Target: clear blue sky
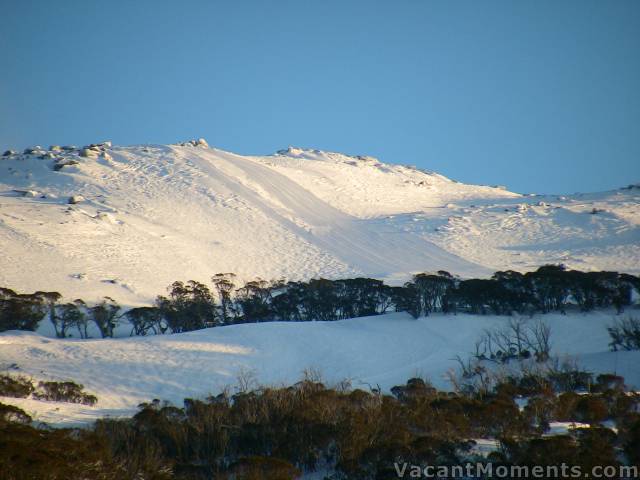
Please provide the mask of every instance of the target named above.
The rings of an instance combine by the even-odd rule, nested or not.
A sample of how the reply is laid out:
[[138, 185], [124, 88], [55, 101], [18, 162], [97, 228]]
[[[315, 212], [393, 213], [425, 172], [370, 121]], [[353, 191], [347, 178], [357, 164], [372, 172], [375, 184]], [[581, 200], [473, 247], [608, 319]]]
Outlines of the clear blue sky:
[[417, 165], [468, 183], [504, 184], [515, 191], [561, 193], [610, 189], [640, 180], [640, 0], [433, 1], [423, 0], [357, 1], [353, 0], [159, 1], [52, 1], [0, 0], [0, 148], [21, 148], [36, 144], [84, 144], [108, 138], [118, 144], [167, 143], [204, 136], [212, 145], [239, 153], [266, 154], [290, 145], [377, 156], [384, 161]]

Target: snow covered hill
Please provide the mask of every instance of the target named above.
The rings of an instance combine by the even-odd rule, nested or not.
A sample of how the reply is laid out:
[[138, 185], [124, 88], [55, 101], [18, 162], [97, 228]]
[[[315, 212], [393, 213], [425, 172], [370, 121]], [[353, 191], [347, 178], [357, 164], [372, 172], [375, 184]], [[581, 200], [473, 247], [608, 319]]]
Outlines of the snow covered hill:
[[[564, 263], [572, 268], [640, 272], [640, 188], [633, 187], [605, 193], [567, 196], [520, 195], [502, 188], [462, 184], [412, 167], [384, 164], [373, 158], [291, 148], [266, 157], [242, 156], [208, 147], [204, 141], [181, 144], [114, 147], [107, 142], [82, 149], [68, 147], [34, 148], [0, 157], [0, 285], [28, 293], [37, 290], [60, 291], [66, 298], [93, 301], [108, 294], [124, 306], [148, 303], [173, 281], [192, 279], [205, 282], [216, 272], [235, 272], [240, 280], [370, 276], [390, 282], [404, 282], [415, 272], [443, 270], [465, 277], [483, 277], [498, 269], [530, 270], [546, 263]], [[331, 383], [350, 378], [356, 388], [379, 384], [385, 390], [416, 375], [427, 375], [440, 388], [450, 388], [443, 375], [454, 366], [453, 356], [466, 356], [483, 330], [508, 321], [506, 317], [437, 315], [416, 320], [403, 313], [341, 321], [236, 325], [175, 335], [101, 340], [56, 339], [25, 332], [0, 333], [0, 370], [26, 374], [38, 379], [76, 380], [100, 398], [97, 407], [10, 399], [45, 421], [79, 423], [108, 414], [130, 414], [138, 403], [158, 397], [179, 403], [185, 396], [203, 396], [235, 383], [238, 376], [252, 371], [260, 383], [291, 383], [299, 379], [304, 368], [318, 369]], [[609, 352], [606, 328], [614, 314], [602, 313], [543, 316], [552, 327], [555, 353], [575, 355], [582, 366], [596, 372], [619, 372], [632, 386], [640, 387], [637, 352]]]
[[[452, 386], [445, 377], [446, 371], [457, 368], [454, 356], [468, 357], [485, 329], [500, 328], [510, 322], [508, 317], [439, 314], [415, 320], [404, 312], [331, 322], [275, 322], [226, 326], [180, 334], [102, 340], [52, 339], [29, 332], [0, 332], [0, 371], [31, 376], [38, 380], [74, 380], [85, 385], [86, 390], [98, 396], [97, 406], [7, 398], [0, 401], [17, 405], [34, 415], [38, 420], [58, 424], [78, 424], [107, 415], [130, 415], [139, 403], [157, 398], [180, 404], [185, 397], [203, 398], [229, 387], [232, 393], [240, 377], [252, 388], [260, 385], [289, 385], [301, 379], [305, 368], [319, 373], [329, 385], [348, 379], [354, 388], [380, 387], [385, 391], [416, 376], [428, 377], [436, 387], [449, 390]], [[581, 367], [595, 373], [617, 373], [625, 377], [629, 387], [640, 388], [640, 351], [609, 352], [606, 327], [613, 322], [614, 312], [597, 312], [586, 314], [557, 314], [539, 315], [526, 321], [545, 321], [551, 328], [553, 353], [564, 359], [567, 355]]]
[[563, 263], [573, 268], [640, 272], [640, 189], [636, 187], [598, 194], [563, 196], [518, 195], [501, 188], [467, 185], [411, 167], [381, 163], [374, 158], [291, 148], [270, 156], [241, 156], [196, 143], [169, 146], [153, 145], [113, 147], [107, 142], [87, 149], [37, 148], [0, 157], [0, 285], [22, 291], [57, 290], [67, 297], [93, 300], [108, 294], [124, 305], [148, 302], [173, 281], [192, 279], [206, 282], [214, 272], [235, 272], [241, 279], [264, 278], [306, 279], [322, 276], [333, 278], [365, 275], [399, 283], [415, 272], [443, 269], [462, 276], [485, 276], [498, 269], [530, 270], [546, 263]]

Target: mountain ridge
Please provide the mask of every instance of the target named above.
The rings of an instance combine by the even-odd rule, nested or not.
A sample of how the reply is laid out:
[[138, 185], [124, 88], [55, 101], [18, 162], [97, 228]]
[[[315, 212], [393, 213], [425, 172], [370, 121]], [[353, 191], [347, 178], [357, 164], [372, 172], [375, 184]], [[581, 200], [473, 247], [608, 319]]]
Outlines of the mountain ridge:
[[292, 147], [267, 156], [244, 156], [209, 147], [204, 140], [174, 145], [113, 146], [109, 141], [80, 148], [68, 147], [32, 148], [0, 157], [0, 273], [0, 285], [25, 291], [56, 290], [69, 297], [99, 298], [106, 295], [134, 304], [147, 302], [176, 279], [205, 281], [215, 272], [232, 271], [242, 279], [371, 276], [400, 284], [418, 271], [447, 270], [462, 277], [487, 276], [498, 269], [530, 270], [546, 263], [566, 263], [570, 268], [640, 271], [640, 188], [570, 196], [517, 194], [502, 188], [463, 184], [434, 173], [406, 166], [380, 162], [376, 158]]

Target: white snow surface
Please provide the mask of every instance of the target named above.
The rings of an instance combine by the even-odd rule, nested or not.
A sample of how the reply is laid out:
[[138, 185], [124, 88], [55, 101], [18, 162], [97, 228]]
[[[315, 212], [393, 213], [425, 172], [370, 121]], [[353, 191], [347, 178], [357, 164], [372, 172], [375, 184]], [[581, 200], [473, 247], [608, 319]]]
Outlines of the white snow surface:
[[[0, 285], [24, 292], [39, 290], [58, 291], [70, 299], [96, 300], [107, 294], [125, 305], [144, 304], [163, 292], [172, 281], [192, 279], [205, 282], [216, 272], [235, 272], [240, 279], [298, 279], [370, 276], [393, 282], [405, 282], [413, 272], [444, 270], [466, 277], [485, 277], [497, 269], [532, 270], [545, 263], [563, 263], [572, 268], [640, 272], [640, 188], [633, 188], [595, 194], [565, 196], [525, 196], [499, 188], [461, 184], [439, 175], [410, 167], [383, 163], [373, 158], [293, 148], [268, 156], [242, 156], [189, 142], [179, 145], [106, 146], [102, 152], [92, 150], [83, 158], [80, 150], [54, 150], [0, 157]], [[67, 204], [71, 196], [85, 199], [75, 204]], [[57, 172], [52, 166], [67, 163]]]
[[[0, 285], [22, 292], [59, 291], [67, 301], [80, 298], [90, 302], [107, 295], [125, 306], [148, 304], [174, 280], [208, 281], [215, 272], [235, 272], [240, 280], [334, 278], [369, 276], [397, 284], [408, 280], [412, 273], [443, 269], [463, 277], [486, 277], [496, 270], [531, 270], [550, 262], [584, 270], [616, 270], [640, 274], [640, 187], [600, 193], [567, 195], [522, 195], [500, 188], [461, 184], [437, 174], [405, 166], [385, 164], [373, 158], [293, 148], [268, 156], [239, 156], [195, 141], [178, 145], [110, 146], [82, 149], [41, 149], [0, 157]], [[45, 379], [78, 381], [100, 398], [96, 407], [21, 399], [0, 399], [21, 406], [41, 420], [62, 425], [81, 424], [106, 415], [130, 415], [138, 403], [158, 398], [180, 403], [185, 397], [215, 394], [249, 371], [260, 384], [290, 384], [300, 379], [304, 368], [318, 369], [329, 383], [350, 379], [355, 387], [379, 386], [386, 390], [416, 375], [427, 376], [440, 388], [450, 388], [444, 373], [455, 367], [454, 356], [467, 356], [483, 330], [509, 320], [490, 316], [435, 316], [414, 320], [404, 313], [330, 322], [244, 324], [173, 335], [102, 340], [58, 339], [44, 337], [48, 322], [44, 320], [40, 333], [10, 332], [0, 333], [0, 370]], [[640, 387], [640, 352], [609, 352], [606, 328], [614, 314], [602, 313], [543, 316], [552, 327], [555, 353], [575, 356], [581, 366], [595, 372], [618, 372], [635, 388]]]
[[[416, 320], [403, 312], [331, 322], [275, 322], [226, 326], [180, 334], [100, 340], [56, 339], [29, 332], [5, 332], [0, 334], [0, 371], [29, 376], [36, 380], [73, 380], [83, 384], [85, 389], [99, 397], [94, 407], [72, 404], [0, 397], [1, 402], [15, 404], [34, 415], [37, 420], [59, 425], [77, 425], [105, 416], [123, 416], [135, 413], [137, 404], [157, 398], [180, 405], [185, 397], [200, 398], [219, 393], [226, 387], [233, 393], [239, 377], [256, 380], [249, 385], [291, 385], [302, 378], [304, 369], [318, 372], [329, 386], [348, 379], [354, 388], [382, 388], [385, 392], [415, 376], [426, 377], [437, 387], [448, 390], [452, 387], [446, 377], [447, 371], [458, 367], [453, 358], [458, 355], [466, 359], [484, 330], [501, 327], [509, 321], [508, 317], [438, 314]], [[613, 312], [594, 312], [587, 314], [559, 314], [537, 315], [529, 321], [543, 320], [551, 326], [553, 353], [594, 373], [615, 373], [624, 376], [629, 387], [638, 389], [640, 385], [640, 351], [609, 352], [606, 327], [613, 322]]]

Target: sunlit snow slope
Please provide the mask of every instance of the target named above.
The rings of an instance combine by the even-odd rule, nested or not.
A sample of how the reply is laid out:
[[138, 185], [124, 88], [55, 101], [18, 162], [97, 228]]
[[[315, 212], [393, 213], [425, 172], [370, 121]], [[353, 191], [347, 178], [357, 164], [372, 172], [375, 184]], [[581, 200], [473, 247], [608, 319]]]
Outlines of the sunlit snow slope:
[[[303, 370], [310, 370], [321, 375], [330, 385], [348, 379], [354, 388], [379, 387], [385, 391], [416, 376], [428, 377], [439, 389], [452, 389], [445, 372], [459, 368], [454, 359], [457, 354], [466, 359], [485, 329], [503, 328], [512, 318], [506, 317], [438, 314], [416, 320], [403, 312], [372, 317], [365, 317], [332, 322], [273, 322], [226, 326], [179, 334], [113, 339], [59, 339], [47, 338], [34, 333], [13, 331], [0, 333], [0, 370], [38, 380], [75, 380], [99, 398], [95, 407], [73, 404], [1, 397], [0, 402], [18, 405], [39, 420], [63, 425], [87, 422], [106, 415], [131, 415], [139, 403], [157, 398], [180, 404], [185, 397], [200, 398], [219, 393], [226, 387], [233, 393], [240, 377], [253, 389], [258, 385], [290, 385], [302, 378]], [[614, 372], [625, 377], [629, 388], [640, 389], [640, 351], [609, 352], [607, 326], [613, 322], [614, 311], [564, 315], [559, 314], [537, 315], [527, 322], [543, 321], [551, 326], [553, 354], [596, 374]]]
[[[548, 262], [561, 262], [575, 268], [640, 272], [640, 189], [634, 188], [599, 194], [565, 197], [524, 196], [498, 188], [460, 184], [441, 176], [404, 166], [384, 164], [372, 158], [290, 148], [272, 156], [246, 157], [203, 146], [152, 146], [106, 147], [82, 156], [78, 150], [40, 150], [0, 157], [0, 285], [23, 291], [56, 290], [70, 297], [91, 300], [108, 294], [123, 303], [147, 302], [174, 280], [206, 280], [216, 272], [233, 272], [246, 280], [254, 277], [300, 279], [364, 275], [403, 282], [413, 272], [443, 269], [462, 276], [485, 276], [497, 269], [529, 270]], [[81, 195], [80, 203], [68, 204], [69, 197]]]

